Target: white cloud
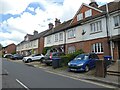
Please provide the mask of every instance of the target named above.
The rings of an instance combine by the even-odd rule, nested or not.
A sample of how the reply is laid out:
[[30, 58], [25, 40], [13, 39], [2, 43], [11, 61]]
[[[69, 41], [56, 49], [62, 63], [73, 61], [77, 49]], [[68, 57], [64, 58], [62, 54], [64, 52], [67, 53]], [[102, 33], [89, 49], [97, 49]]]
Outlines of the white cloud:
[[[22, 13], [31, 2], [38, 2], [44, 6], [45, 6], [45, 11], [44, 11], [39, 8], [35, 9], [36, 15], [33, 15], [28, 12], [24, 12], [21, 16], [21, 17], [14, 18], [12, 17], [8, 19], [9, 20], [3, 22], [3, 25], [8, 25], [8, 28], [11, 33], [5, 32], [1, 32], [1, 29], [0, 32], [0, 38], [3, 38], [4, 38], [4, 41], [1, 41], [1, 39], [0, 40], [1, 43], [5, 46], [6, 45], [11, 43], [15, 43], [16, 44], [20, 42], [24, 37], [26, 33], [32, 34], [34, 30], [38, 30], [38, 32], [40, 32], [47, 29], [50, 22], [54, 23], [55, 18], [57, 18], [61, 19], [62, 22], [70, 19], [74, 16], [82, 3], [86, 3], [89, 4], [90, 0], [82, 0], [84, 1], [78, 0], [64, 0], [63, 5], [55, 3], [53, 3], [48, 0], [50, 2], [48, 2], [45, 0], [0, 0], [0, 8], [2, 8], [2, 10], [0, 10], [0, 13], [5, 13], [18, 14]], [[97, 0], [95, 1], [102, 2], [109, 2], [114, 0]], [[28, 9], [32, 11], [34, 11], [34, 8], [30, 7]]]

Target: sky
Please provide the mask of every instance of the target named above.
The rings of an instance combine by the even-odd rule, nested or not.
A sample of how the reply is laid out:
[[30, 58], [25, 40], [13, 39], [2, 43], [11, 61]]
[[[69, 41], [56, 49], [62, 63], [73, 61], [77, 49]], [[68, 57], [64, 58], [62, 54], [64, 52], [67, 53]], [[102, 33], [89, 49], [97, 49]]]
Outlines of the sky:
[[[24, 36], [27, 34], [33, 34], [34, 30], [37, 30], [39, 33], [43, 31], [48, 29], [48, 25], [49, 23], [53, 23], [54, 25], [55, 18], [61, 19], [59, 20], [62, 22], [63, 22], [73, 18], [77, 11], [80, 7], [82, 3], [90, 4], [90, 0], [0, 0], [0, 43], [4, 46], [6, 46], [12, 43], [15, 43], [16, 45], [22, 41], [23, 39], [24, 41]], [[99, 5], [103, 5], [107, 2], [110, 2], [114, 0], [96, 0], [96, 1]], [[95, 0], [91, 0], [93, 1]]]

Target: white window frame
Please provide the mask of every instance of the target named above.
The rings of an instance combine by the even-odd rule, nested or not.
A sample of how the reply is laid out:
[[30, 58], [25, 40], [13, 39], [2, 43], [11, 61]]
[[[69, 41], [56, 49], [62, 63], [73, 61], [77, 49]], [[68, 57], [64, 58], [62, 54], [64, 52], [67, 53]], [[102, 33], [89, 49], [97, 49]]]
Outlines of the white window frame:
[[61, 33], [63, 32], [59, 33], [59, 41], [63, 41], [63, 33]]
[[47, 39], [47, 44], [50, 44], [51, 42], [51, 36], [48, 36]]
[[91, 33], [99, 32], [102, 31], [102, 22], [100, 21], [95, 22], [90, 24], [91, 29]]
[[57, 42], [58, 42], [58, 33], [54, 35], [54, 41]]
[[73, 38], [75, 38], [75, 33], [76, 35], [75, 31], [76, 33], [76, 28], [71, 28], [73, 29], [68, 30], [67, 34], [68, 32], [68, 37], [67, 35], [68, 39]]
[[90, 9], [86, 11], [85, 14], [85, 18], [88, 17], [92, 16], [92, 9]]
[[81, 13], [77, 15], [77, 21], [78, 21], [83, 19], [83, 13]]
[[[120, 26], [120, 15], [117, 15], [113, 17], [114, 21], [114, 27], [116, 27]], [[116, 24], [117, 24], [117, 25], [116, 26]]]
[[103, 53], [104, 52], [103, 48], [103, 44], [101, 43], [94, 43], [96, 44], [92, 44], [92, 52], [97, 53]]
[[68, 54], [73, 53], [76, 51], [75, 48], [75, 46], [71, 46], [69, 47], [68, 48]]

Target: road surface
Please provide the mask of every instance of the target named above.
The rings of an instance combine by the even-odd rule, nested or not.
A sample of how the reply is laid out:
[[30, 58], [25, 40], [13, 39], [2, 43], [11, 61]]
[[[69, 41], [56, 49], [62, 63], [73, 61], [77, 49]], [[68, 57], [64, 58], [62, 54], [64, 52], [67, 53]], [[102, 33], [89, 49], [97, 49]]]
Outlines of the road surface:
[[86, 82], [79, 80], [63, 76], [58, 75], [56, 74], [50, 73], [45, 70], [41, 68], [37, 68], [30, 66], [28, 66], [23, 63], [19, 63], [13, 62], [6, 60], [2, 60], [2, 72], [3, 70], [2, 75], [3, 77], [2, 78], [3, 82], [2, 80], [2, 85], [3, 87], [1, 88], [24, 88], [29, 90], [31, 88], [107, 88], [105, 87], [100, 85], [87, 82]]

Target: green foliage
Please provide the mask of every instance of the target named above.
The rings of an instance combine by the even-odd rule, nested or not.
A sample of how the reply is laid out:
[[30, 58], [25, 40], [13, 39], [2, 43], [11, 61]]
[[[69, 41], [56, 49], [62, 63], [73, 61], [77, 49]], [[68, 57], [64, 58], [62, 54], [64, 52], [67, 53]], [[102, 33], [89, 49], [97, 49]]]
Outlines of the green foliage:
[[11, 54], [16, 54], [16, 52], [12, 52]]
[[48, 53], [46, 52], [52, 48], [53, 47], [45, 47], [42, 52], [42, 54], [46, 55], [44, 54]]
[[65, 56], [61, 56], [61, 65], [63, 66], [67, 66], [68, 62], [69, 62], [74, 59], [77, 55], [84, 53], [82, 49], [79, 50], [73, 53], [64, 55]]
[[32, 49], [31, 53], [34, 54], [34, 49]]
[[0, 42], [0, 50], [1, 50], [3, 46], [2, 45]]

